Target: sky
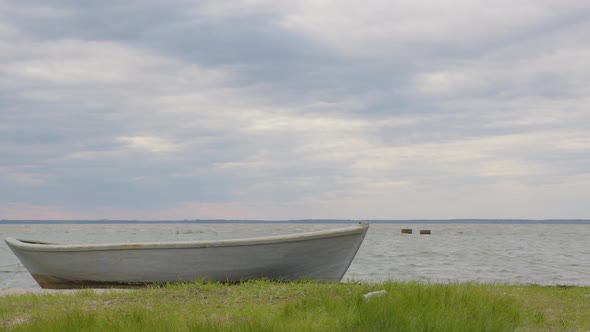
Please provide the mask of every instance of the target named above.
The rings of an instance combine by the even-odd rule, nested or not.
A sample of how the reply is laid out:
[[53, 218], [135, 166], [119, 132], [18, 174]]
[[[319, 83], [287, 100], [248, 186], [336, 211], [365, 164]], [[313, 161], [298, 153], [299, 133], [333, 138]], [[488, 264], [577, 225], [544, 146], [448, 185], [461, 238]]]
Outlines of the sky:
[[309, 219], [590, 218], [590, 4], [584, 0], [440, 0], [291, 1], [259, 0], [26, 1], [0, 0], [0, 219]]

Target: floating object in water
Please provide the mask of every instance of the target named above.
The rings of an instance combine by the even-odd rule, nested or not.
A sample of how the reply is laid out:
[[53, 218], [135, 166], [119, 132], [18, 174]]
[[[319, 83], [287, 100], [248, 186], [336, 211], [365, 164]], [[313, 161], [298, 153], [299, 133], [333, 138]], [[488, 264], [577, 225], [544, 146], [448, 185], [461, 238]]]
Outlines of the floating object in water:
[[420, 230], [419, 233], [422, 234], [431, 234], [431, 231], [429, 230]]
[[402, 234], [412, 234], [412, 229], [410, 228], [402, 228], [401, 231]]

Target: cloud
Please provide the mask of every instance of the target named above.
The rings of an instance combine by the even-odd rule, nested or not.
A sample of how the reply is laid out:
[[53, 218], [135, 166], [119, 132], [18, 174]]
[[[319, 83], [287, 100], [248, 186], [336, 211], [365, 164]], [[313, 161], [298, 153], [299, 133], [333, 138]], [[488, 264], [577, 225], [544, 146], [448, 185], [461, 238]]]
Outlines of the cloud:
[[428, 55], [442, 50], [442, 56], [453, 48], [453, 54], [496, 45], [500, 41], [505, 42], [528, 35], [532, 31], [557, 24], [572, 18], [581, 18], [581, 12], [589, 10], [582, 1], [569, 1], [565, 4], [559, 1], [524, 1], [517, 4], [507, 1], [484, 3], [480, 1], [459, 1], [434, 3], [427, 1], [388, 1], [374, 0], [361, 3], [350, 1], [300, 1], [296, 9], [290, 8], [284, 11], [280, 23], [283, 28], [295, 31], [315, 40], [319, 43], [333, 47], [350, 55], [376, 57], [381, 58], [403, 56], [411, 54]]
[[121, 141], [131, 148], [145, 150], [156, 153], [163, 152], [170, 152], [178, 150], [181, 148], [178, 144], [168, 142], [161, 138], [153, 136], [132, 136], [130, 137], [119, 137], [118, 140]]
[[[89, 4], [55, 1], [41, 6], [31, 3], [10, 4], [0, 17], [0, 187], [0, 217], [165, 218], [440, 218], [473, 217], [573, 218], [586, 216], [582, 197], [588, 197], [589, 128], [588, 96], [588, 24], [583, 19], [587, 10], [583, 2], [498, 2], [491, 4], [474, 1], [443, 3], [370, 1], [361, 5], [354, 2], [187, 1]], [[20, 215], [16, 206], [29, 206]]]

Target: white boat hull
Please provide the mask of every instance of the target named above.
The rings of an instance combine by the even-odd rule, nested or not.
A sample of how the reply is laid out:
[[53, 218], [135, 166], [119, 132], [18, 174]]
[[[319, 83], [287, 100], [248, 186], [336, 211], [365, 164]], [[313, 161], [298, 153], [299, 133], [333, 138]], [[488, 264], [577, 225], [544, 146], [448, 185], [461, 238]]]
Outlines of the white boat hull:
[[356, 226], [336, 230], [315, 232], [292, 235], [221, 241], [211, 241], [86, 245], [60, 245], [18, 240], [11, 238], [5, 239], [8, 245], [42, 288], [70, 288], [124, 286], [138, 286], [151, 283], [205, 281], [237, 282], [250, 279], [261, 278], [290, 280], [299, 279], [309, 279], [327, 281], [339, 281], [346, 272], [361, 244], [368, 229], [368, 224], [363, 223]]

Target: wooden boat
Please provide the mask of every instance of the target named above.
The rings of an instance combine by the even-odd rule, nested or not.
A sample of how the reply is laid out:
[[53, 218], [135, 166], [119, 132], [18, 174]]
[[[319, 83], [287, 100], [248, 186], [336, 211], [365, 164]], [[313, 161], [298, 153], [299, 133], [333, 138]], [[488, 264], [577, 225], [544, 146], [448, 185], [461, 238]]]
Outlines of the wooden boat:
[[279, 279], [283, 280], [306, 279], [326, 281], [339, 281], [346, 272], [361, 244], [369, 227], [368, 223], [361, 223], [352, 227], [290, 235], [211, 241], [134, 243], [124, 244], [99, 244], [77, 245], [54, 244], [10, 238], [4, 240], [42, 288], [130, 287], [152, 283], [206, 281], [236, 282], [258, 278]]

